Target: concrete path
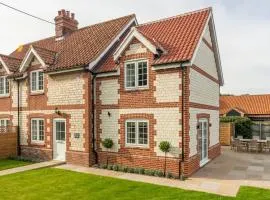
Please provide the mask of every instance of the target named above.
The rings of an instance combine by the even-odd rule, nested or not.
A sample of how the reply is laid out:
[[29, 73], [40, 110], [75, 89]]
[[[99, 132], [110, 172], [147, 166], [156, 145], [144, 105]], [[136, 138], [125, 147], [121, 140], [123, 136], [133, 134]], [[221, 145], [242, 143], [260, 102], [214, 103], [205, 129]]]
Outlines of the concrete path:
[[74, 171], [78, 172], [91, 174], [110, 177], [128, 180], [141, 182], [154, 184], [159, 185], [172, 187], [179, 188], [187, 190], [192, 190], [210, 193], [227, 196], [236, 196], [239, 189], [239, 185], [226, 182], [221, 182], [216, 180], [206, 179], [195, 179], [191, 178], [185, 181], [156, 177], [134, 174], [119, 172], [108, 170], [78, 166], [66, 164], [65, 165], [57, 166], [56, 168]]
[[42, 162], [28, 165], [20, 167], [4, 170], [0, 171], [0, 176], [2, 176], [16, 173], [21, 172], [37, 169], [49, 167], [52, 167], [64, 164], [66, 163], [62, 161], [49, 161], [47, 162]]

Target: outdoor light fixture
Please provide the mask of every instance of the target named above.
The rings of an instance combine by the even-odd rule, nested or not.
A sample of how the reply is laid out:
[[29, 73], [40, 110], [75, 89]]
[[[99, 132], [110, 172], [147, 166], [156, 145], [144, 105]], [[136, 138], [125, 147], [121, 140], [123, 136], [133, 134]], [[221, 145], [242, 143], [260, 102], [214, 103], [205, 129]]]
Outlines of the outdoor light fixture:
[[109, 112], [108, 111], [108, 116], [111, 117], [111, 113]]
[[61, 115], [61, 111], [56, 107], [55, 110], [55, 112], [57, 115]]

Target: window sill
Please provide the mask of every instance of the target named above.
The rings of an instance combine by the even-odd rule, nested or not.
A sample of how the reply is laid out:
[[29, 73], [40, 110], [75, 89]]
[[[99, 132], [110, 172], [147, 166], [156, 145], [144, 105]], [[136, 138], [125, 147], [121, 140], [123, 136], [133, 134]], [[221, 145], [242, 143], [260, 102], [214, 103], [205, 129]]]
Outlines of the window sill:
[[149, 87], [143, 87], [139, 88], [138, 87], [134, 88], [125, 88], [126, 93], [127, 92], [131, 92], [142, 91], [149, 90]]
[[9, 98], [10, 98], [10, 95], [8, 94], [6, 95], [0, 95], [0, 99]]
[[44, 146], [45, 144], [45, 142], [33, 141], [31, 141], [31, 145], [38, 146]]
[[148, 145], [144, 146], [136, 145], [131, 145], [127, 144], [126, 143], [125, 148], [132, 149], [142, 149], [146, 150], [150, 148], [149, 147]]
[[33, 96], [44, 95], [44, 91], [39, 91], [35, 92], [31, 92], [30, 95]]

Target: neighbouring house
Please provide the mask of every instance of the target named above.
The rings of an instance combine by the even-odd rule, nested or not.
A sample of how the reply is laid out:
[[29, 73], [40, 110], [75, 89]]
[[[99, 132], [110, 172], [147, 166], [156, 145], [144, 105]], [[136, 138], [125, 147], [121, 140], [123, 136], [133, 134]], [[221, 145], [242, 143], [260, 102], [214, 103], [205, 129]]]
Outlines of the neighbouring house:
[[254, 136], [258, 136], [263, 139], [267, 138], [265, 137], [270, 137], [270, 94], [265, 94], [261, 95], [242, 95], [238, 96], [230, 95], [222, 95], [220, 98], [220, 116], [235, 116], [246, 117], [250, 118], [253, 122], [252, 129], [252, 135]]
[[101, 145], [101, 141], [107, 138], [113, 139], [114, 144], [108, 155], [112, 163], [128, 166], [141, 167], [147, 169], [163, 169], [164, 155], [158, 148], [160, 141], [169, 141], [172, 146], [167, 163], [168, 171], [176, 175], [184, 174], [186, 177], [220, 154], [219, 131], [219, 100], [220, 88], [223, 84], [222, 71], [213, 17], [211, 7], [196, 11], [139, 25], [134, 15], [127, 16], [78, 29], [78, 23], [73, 13], [63, 10], [59, 11], [55, 21], [55, 36], [38, 41], [23, 45], [8, 56], [0, 55], [0, 121], [5, 125], [19, 126], [21, 155], [42, 160], [63, 160], [69, 163], [90, 166], [99, 163], [104, 163], [107, 157], [106, 149]]

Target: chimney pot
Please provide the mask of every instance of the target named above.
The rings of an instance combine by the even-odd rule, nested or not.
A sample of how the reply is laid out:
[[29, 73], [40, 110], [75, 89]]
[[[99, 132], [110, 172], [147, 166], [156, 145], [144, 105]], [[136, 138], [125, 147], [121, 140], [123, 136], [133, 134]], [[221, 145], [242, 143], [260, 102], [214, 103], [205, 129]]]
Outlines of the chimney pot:
[[[59, 11], [58, 12], [58, 16], [56, 16], [54, 20], [55, 20], [55, 26], [56, 38], [59, 38], [64, 37], [64, 36], [69, 34], [78, 29], [78, 22], [75, 18], [75, 14], [70, 12], [71, 11], [67, 11], [63, 9]], [[70, 15], [71, 13], [71, 17]]]

